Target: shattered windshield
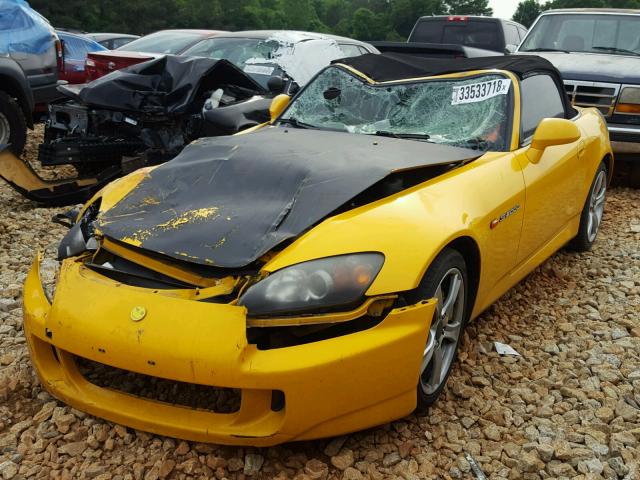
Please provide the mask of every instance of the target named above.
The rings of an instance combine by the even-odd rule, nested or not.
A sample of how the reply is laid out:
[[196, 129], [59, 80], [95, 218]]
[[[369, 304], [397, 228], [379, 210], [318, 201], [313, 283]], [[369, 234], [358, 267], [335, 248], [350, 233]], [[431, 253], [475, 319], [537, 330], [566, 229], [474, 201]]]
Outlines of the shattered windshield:
[[371, 85], [338, 66], [327, 68], [297, 96], [280, 119], [281, 123], [299, 127], [341, 130], [353, 133], [386, 136], [444, 144], [481, 150], [508, 151], [509, 145], [512, 104], [511, 80], [499, 74], [476, 75], [472, 77], [419, 81], [382, 85]]

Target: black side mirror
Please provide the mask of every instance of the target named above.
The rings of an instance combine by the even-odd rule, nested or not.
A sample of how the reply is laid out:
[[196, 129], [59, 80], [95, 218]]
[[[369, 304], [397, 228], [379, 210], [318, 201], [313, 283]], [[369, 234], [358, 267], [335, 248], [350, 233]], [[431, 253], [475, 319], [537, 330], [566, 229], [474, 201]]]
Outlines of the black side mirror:
[[284, 91], [285, 86], [285, 82], [283, 78], [279, 76], [273, 76], [268, 79], [267, 86], [270, 92], [280, 93]]

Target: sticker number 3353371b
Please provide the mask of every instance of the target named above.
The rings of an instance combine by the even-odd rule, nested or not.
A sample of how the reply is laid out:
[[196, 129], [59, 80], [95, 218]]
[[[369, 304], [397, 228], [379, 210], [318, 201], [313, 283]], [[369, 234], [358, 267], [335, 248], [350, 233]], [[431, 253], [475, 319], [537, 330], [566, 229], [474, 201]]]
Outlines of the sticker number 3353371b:
[[509, 91], [511, 83], [511, 79], [498, 79], [489, 81], [476, 83], [453, 87], [451, 104], [453, 105], [477, 102], [483, 101], [499, 95], [506, 95]]

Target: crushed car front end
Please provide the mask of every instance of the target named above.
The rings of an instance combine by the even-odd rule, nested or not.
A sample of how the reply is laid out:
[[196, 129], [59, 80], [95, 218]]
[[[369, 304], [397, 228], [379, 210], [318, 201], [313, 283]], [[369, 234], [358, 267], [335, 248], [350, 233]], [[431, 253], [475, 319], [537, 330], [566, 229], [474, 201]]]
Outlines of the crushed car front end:
[[429, 301], [406, 307], [392, 307], [388, 297], [373, 297], [349, 311], [338, 311], [321, 315], [281, 319], [275, 337], [285, 340], [265, 341], [264, 330], [273, 329], [269, 321], [251, 319], [230, 292], [239, 279], [218, 279], [212, 287], [172, 289], [136, 286], [111, 278], [88, 266], [97, 252], [63, 260], [53, 301], [49, 300], [42, 284], [48, 281], [40, 268], [41, 256], [36, 259], [26, 281], [24, 297], [25, 329], [32, 360], [44, 386], [55, 396], [80, 410], [142, 430], [191, 440], [229, 444], [267, 446], [283, 442], [340, 434], [383, 423], [412, 412], [416, 403], [415, 390], [421, 354], [426, 340], [425, 320], [432, 317], [435, 302]]

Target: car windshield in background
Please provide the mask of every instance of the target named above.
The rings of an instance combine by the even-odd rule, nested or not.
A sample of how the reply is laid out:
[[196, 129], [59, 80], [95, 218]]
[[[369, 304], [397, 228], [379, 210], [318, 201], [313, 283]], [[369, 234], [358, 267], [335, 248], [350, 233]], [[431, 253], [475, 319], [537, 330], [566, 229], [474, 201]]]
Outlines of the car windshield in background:
[[429, 80], [382, 85], [371, 85], [339, 67], [329, 67], [304, 89], [285, 112], [280, 121], [295, 127], [328, 129], [430, 142], [483, 150], [508, 151], [511, 117], [511, 80], [501, 75], [493, 74], [454, 79]]
[[552, 14], [542, 16], [533, 27], [519, 49], [521, 51], [558, 51], [600, 53], [627, 55], [640, 55], [640, 15], [580, 14]]
[[170, 32], [167, 31], [154, 33], [133, 41], [117, 49], [121, 51], [129, 51], [164, 54], [177, 54], [181, 52], [186, 48], [195, 43], [202, 35], [198, 33], [182, 32]]
[[217, 59], [226, 59], [242, 69], [265, 87], [270, 77], [282, 72], [273, 61], [274, 52], [283, 47], [279, 41], [251, 38], [210, 38], [202, 41], [185, 51], [184, 55], [207, 57]]
[[411, 41], [416, 42], [453, 44], [496, 51], [501, 51], [501, 43], [498, 36], [499, 30], [498, 23], [494, 22], [467, 20], [449, 20], [445, 18], [423, 20], [419, 22], [411, 36]]

